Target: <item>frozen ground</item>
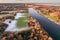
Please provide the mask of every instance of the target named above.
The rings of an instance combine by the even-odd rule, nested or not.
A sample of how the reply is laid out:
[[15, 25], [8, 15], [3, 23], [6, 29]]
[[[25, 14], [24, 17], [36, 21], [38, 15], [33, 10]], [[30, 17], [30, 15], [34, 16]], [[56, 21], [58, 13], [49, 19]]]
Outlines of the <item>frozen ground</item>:
[[[8, 26], [6, 30], [4, 31], [14, 31], [23, 30], [27, 28], [28, 27], [23, 28], [19, 28], [19, 30], [16, 26], [17, 21], [16, 20], [17, 19], [21, 17], [25, 17], [23, 15], [25, 14], [22, 13], [17, 13], [15, 17], [15, 20], [13, 20], [9, 19], [5, 20], [4, 23], [8, 24]], [[11, 21], [11, 23], [8, 22]]]

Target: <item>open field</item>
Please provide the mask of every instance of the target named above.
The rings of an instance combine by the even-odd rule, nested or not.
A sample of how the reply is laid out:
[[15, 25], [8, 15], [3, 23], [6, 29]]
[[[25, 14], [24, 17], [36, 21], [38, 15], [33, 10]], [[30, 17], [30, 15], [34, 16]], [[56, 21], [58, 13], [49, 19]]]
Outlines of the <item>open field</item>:
[[19, 28], [22, 27], [26, 27], [27, 25], [27, 17], [28, 17], [27, 13], [23, 13], [25, 14], [22, 16], [25, 16], [18, 19], [17, 20], [16, 26]]
[[8, 14], [0, 14], [0, 16], [6, 16]]

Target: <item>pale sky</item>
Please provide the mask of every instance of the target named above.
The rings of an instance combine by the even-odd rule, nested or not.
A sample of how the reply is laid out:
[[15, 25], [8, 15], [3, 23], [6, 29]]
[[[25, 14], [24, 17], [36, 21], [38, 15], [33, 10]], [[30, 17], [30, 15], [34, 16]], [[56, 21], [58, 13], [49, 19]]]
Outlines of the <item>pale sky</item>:
[[60, 0], [0, 0], [0, 3], [60, 3]]

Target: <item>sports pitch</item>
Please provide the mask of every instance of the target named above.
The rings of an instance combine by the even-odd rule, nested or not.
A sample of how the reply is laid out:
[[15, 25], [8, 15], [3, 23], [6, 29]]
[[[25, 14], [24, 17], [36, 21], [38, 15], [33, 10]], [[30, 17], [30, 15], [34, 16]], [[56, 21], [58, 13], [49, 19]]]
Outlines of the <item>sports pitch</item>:
[[19, 17], [21, 18], [17, 19], [16, 27], [18, 28], [22, 28], [28, 26], [27, 20], [28, 21], [27, 19], [28, 17], [27, 13], [23, 13], [25, 14], [21, 15], [25, 17]]

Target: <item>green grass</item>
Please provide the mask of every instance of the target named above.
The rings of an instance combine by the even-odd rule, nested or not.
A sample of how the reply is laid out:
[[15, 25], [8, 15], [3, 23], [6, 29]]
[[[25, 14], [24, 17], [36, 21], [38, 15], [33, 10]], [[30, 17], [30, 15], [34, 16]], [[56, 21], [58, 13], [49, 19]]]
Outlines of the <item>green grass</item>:
[[27, 25], [27, 17], [28, 17], [27, 13], [24, 13], [24, 15], [22, 15], [26, 17], [20, 17], [22, 18], [17, 19], [17, 25], [16, 23], [17, 28], [20, 28], [28, 26]]

